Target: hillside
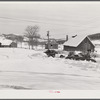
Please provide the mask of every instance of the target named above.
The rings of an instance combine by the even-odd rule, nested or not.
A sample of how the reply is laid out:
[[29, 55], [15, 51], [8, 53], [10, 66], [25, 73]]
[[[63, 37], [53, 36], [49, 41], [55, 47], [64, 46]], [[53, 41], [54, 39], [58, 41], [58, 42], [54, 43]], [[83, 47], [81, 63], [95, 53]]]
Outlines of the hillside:
[[88, 35], [88, 37], [92, 40], [100, 40], [100, 33], [95, 33], [97, 34]]

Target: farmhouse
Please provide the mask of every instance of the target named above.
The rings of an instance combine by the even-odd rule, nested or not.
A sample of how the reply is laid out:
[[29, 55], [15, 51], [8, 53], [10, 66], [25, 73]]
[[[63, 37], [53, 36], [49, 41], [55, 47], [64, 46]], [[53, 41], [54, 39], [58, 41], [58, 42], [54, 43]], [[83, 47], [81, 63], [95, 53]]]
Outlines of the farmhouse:
[[12, 40], [4, 39], [0, 39], [0, 47], [17, 47], [17, 43], [10, 41]]
[[84, 52], [91, 51], [93, 52], [95, 47], [89, 38], [90, 37], [88, 37], [84, 35], [77, 35], [77, 36], [70, 39], [67, 40], [69, 41], [67, 41], [63, 44], [64, 46], [64, 50], [67, 51], [80, 51]]

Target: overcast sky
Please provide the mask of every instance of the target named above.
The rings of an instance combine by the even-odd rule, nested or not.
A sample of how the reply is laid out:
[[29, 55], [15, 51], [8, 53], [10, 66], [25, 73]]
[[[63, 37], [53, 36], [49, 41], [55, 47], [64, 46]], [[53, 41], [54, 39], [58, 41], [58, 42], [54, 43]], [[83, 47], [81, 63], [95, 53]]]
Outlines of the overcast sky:
[[87, 33], [85, 34], [91, 34], [100, 32], [100, 2], [89, 2], [91, 1], [85, 2], [86, 1], [82, 2], [67, 2], [69, 1], [63, 2], [65, 1], [61, 2], [38, 2], [32, 1], [34, 2], [0, 2], [0, 33], [4, 33], [9, 34], [7, 33], [23, 34], [25, 29], [28, 25], [37, 25], [40, 27], [40, 31], [39, 32], [42, 37], [46, 37], [46, 34], [49, 29], [50, 33], [50, 36], [56, 38], [65, 38], [66, 35], [70, 35], [81, 34]]

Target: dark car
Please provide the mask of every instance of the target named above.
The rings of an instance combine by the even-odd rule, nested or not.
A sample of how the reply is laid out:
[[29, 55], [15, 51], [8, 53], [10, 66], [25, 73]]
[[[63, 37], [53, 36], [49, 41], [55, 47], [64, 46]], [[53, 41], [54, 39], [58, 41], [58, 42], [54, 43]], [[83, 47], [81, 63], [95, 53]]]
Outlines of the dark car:
[[84, 60], [89, 61], [96, 62], [96, 60], [91, 58], [90, 55], [86, 54], [78, 53], [80, 54], [74, 54], [74, 52], [71, 56], [70, 54], [65, 58], [67, 59], [80, 60]]
[[65, 56], [64, 55], [60, 55], [60, 58], [65, 58]]
[[47, 51], [43, 53], [45, 53], [49, 56], [47, 57], [53, 56], [51, 57], [55, 57], [56, 54], [58, 54], [58, 52], [54, 50], [47, 50]]

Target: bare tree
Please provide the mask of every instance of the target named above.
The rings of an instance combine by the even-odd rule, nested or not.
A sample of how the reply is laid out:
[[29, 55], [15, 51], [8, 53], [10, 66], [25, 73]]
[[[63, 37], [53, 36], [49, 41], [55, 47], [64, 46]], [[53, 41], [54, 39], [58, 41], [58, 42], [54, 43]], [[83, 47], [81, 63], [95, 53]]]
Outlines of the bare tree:
[[25, 29], [26, 33], [25, 31], [25, 36], [29, 39], [28, 44], [29, 42], [29, 49], [31, 45], [33, 50], [33, 48], [34, 44], [37, 38], [37, 37], [41, 36], [37, 33], [39, 32], [39, 28], [36, 24], [35, 26], [27, 26], [26, 31]]
[[17, 42], [20, 42], [21, 44], [21, 49], [22, 47], [22, 43], [24, 38], [22, 37], [24, 36], [20, 36], [20, 35], [16, 37]]

